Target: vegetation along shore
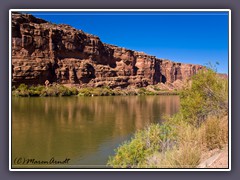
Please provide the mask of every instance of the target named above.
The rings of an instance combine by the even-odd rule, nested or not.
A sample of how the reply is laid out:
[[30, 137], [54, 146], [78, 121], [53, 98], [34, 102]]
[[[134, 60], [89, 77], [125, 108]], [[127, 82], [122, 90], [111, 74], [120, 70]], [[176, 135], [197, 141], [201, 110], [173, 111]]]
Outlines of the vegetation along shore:
[[196, 168], [201, 162], [201, 160], [206, 153], [216, 149], [222, 149], [228, 145], [228, 80], [219, 76], [213, 70], [209, 69], [209, 70], [200, 72], [192, 78], [188, 85], [180, 94], [180, 100], [181, 104], [180, 111], [172, 117], [168, 117], [162, 124], [153, 124], [140, 131], [136, 132], [130, 141], [126, 141], [115, 150], [115, 155], [109, 158], [108, 165], [115, 168]]
[[163, 89], [161, 85], [154, 85], [138, 88], [114, 89], [107, 87], [82, 87], [66, 86], [54, 83], [45, 85], [29, 86], [21, 83], [16, 89], [13, 85], [12, 92], [13, 96], [23, 97], [70, 96], [104, 96], [127, 95], [180, 95], [180, 111], [172, 117], [166, 117], [164, 122], [160, 124], [152, 124], [142, 130], [138, 131], [133, 135], [132, 139], [121, 144], [115, 151], [115, 156], [110, 156], [107, 165], [116, 168], [193, 168], [198, 167], [205, 155], [211, 151], [222, 149], [228, 145], [228, 80], [218, 75], [215, 71], [209, 69], [201, 71], [192, 77], [182, 88], [182, 90], [173, 89], [169, 90]]
[[51, 97], [68, 96], [72, 96], [76, 95], [81, 96], [107, 96], [128, 95], [178, 95], [180, 91], [176, 89], [172, 90], [164, 89], [160, 89], [158, 85], [152, 85], [147, 87], [135, 88], [125, 88], [123, 89], [119, 88], [113, 89], [106, 86], [102, 87], [83, 87], [81, 88], [72, 86], [70, 87], [59, 84], [54, 83], [52, 84], [47, 86], [39, 85], [33, 85], [29, 86], [25, 84], [20, 84], [17, 88], [13, 85], [12, 91], [12, 95], [18, 97]]
[[[129, 38], [125, 39], [120, 38], [116, 35], [110, 40], [107, 25], [105, 31], [97, 31], [95, 26], [90, 25], [89, 33], [82, 31], [90, 21], [80, 20], [83, 24], [70, 20], [60, 24], [52, 23], [46, 19], [56, 17], [51, 15], [47, 17], [38, 13], [38, 18], [28, 13], [11, 12], [11, 69], [12, 97], [49, 97], [80, 96], [76, 98], [54, 98], [55, 102], [50, 98], [13, 98], [13, 116], [13, 148], [16, 153], [34, 151], [24, 148], [25, 142], [31, 142], [38, 143], [37, 148], [42, 142], [42, 150], [37, 149], [35, 153], [42, 157], [46, 157], [45, 147], [52, 153], [60, 154], [70, 149], [74, 161], [79, 164], [81, 160], [83, 164], [90, 158], [91, 165], [104, 164], [112, 168], [196, 168], [205, 167], [202, 163], [207, 154], [228, 149], [228, 82], [226, 74], [219, 74], [214, 70], [198, 63], [204, 63], [209, 57], [223, 61], [223, 68], [227, 73], [228, 47], [227, 39], [228, 35], [227, 16], [220, 20], [216, 19], [214, 26], [210, 27], [211, 23], [207, 18], [196, 24], [194, 19], [194, 27], [189, 20], [187, 27], [181, 24], [181, 28], [186, 28], [179, 37], [175, 31], [171, 36], [162, 37], [169, 31], [165, 28], [152, 28], [142, 25], [141, 31], [147, 34], [147, 39], [139, 38], [134, 31], [125, 31], [119, 30], [119, 23], [115, 23], [117, 32]], [[116, 150], [112, 157], [113, 144], [119, 144], [120, 138], [128, 137], [135, 129], [141, 129], [134, 133], [130, 140], [123, 142]], [[129, 96], [139, 96], [135, 97], [95, 98], [95, 96]], [[172, 97], [152, 97], [156, 95], [179, 95], [172, 98], [179, 100], [168, 100]], [[128, 18], [123, 21], [134, 26], [136, 21]], [[179, 25], [178, 20], [171, 17], [167, 22], [173, 21], [172, 25]], [[29, 115], [29, 107], [34, 107], [37, 113]], [[45, 129], [52, 133], [38, 133], [38, 129]], [[190, 41], [182, 41], [180, 37], [185, 37], [184, 32]], [[49, 148], [48, 142], [51, 136], [54, 140]], [[162, 118], [162, 113], [169, 113], [169, 117]], [[22, 131], [23, 127], [33, 130], [28, 132]], [[226, 47], [223, 51], [217, 52], [219, 47]], [[197, 45], [193, 53], [188, 51], [193, 49], [194, 44]], [[156, 21], [152, 16], [147, 22]], [[41, 127], [37, 124], [41, 115]], [[156, 18], [166, 18], [169, 16], [156, 16]], [[166, 44], [173, 44], [174, 46], [166, 48]], [[201, 31], [206, 26], [208, 31]], [[58, 141], [62, 148], [60, 153]], [[185, 62], [174, 62], [178, 59]], [[79, 98], [85, 95], [89, 98]], [[119, 117], [119, 113], [126, 116]], [[149, 124], [153, 122], [160, 122], [156, 124]], [[63, 128], [59, 130], [59, 123]], [[144, 95], [153, 95], [145, 98]], [[178, 111], [180, 97], [180, 110]], [[157, 30], [155, 35], [152, 30]], [[144, 52], [155, 53], [152, 55]], [[119, 47], [119, 44], [127, 47]], [[22, 114], [28, 114], [26, 118]], [[142, 128], [148, 123], [148, 127]], [[115, 106], [111, 103], [116, 101]], [[213, 39], [218, 39], [217, 43]], [[210, 47], [214, 47], [212, 52]], [[204, 53], [209, 52], [209, 56]], [[66, 101], [68, 105], [64, 107]], [[209, 38], [210, 34], [213, 38]], [[136, 103], [139, 107], [135, 107]]]

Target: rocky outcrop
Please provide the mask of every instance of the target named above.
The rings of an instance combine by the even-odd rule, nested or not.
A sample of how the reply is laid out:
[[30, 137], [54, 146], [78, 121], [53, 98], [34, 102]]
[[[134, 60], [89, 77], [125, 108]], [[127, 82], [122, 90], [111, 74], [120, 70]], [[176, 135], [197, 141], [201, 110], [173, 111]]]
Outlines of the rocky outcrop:
[[12, 80], [13, 84], [18, 84], [22, 83], [29, 84], [43, 84], [47, 80], [58, 83], [65, 84], [76, 84], [80, 86], [92, 86], [97, 87], [104, 86], [108, 86], [112, 88], [119, 87], [123, 88], [128, 86], [143, 87], [160, 83], [172, 83], [177, 80], [184, 80], [195, 74], [198, 70], [204, 68], [200, 65], [176, 63], [169, 60], [161, 59], [146, 54], [142, 52], [138, 52], [112, 45], [102, 43], [99, 37], [85, 33], [70, 26], [61, 24], [56, 25], [30, 15], [16, 13], [12, 13]]

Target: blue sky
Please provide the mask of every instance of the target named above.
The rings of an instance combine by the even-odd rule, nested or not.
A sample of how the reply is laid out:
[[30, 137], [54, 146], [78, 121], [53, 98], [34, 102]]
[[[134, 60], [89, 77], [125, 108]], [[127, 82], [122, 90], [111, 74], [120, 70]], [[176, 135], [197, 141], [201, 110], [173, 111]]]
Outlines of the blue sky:
[[205, 65], [209, 63], [215, 64], [215, 62], [220, 62], [216, 69], [221, 73], [228, 73], [228, 12], [27, 12], [37, 17], [59, 24], [68, 24], [77, 29], [81, 29], [85, 32], [99, 36], [102, 42], [119, 46], [138, 51], [142, 51], [150, 55], [153, 55], [159, 58], [169, 59], [178, 62], [200, 64]]

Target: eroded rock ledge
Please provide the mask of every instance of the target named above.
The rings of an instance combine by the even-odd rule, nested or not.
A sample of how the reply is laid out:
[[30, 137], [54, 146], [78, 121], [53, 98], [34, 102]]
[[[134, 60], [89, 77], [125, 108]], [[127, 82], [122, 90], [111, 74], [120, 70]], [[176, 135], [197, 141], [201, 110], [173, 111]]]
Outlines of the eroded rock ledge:
[[195, 74], [199, 70], [204, 67], [200, 65], [178, 63], [148, 55], [142, 52], [138, 52], [131, 50], [103, 43], [97, 36], [85, 33], [70, 26], [61, 24], [57, 25], [35, 17], [31, 15], [12, 13], [12, 79], [13, 85], [17, 85], [21, 83], [30, 84], [43, 84], [47, 80], [62, 84], [76, 84], [80, 86], [88, 86], [95, 87], [108, 86], [112, 88], [120, 87], [123, 88], [130, 86], [137, 87], [145, 87], [149, 85], [154, 85], [160, 83], [173, 83], [178, 80], [183, 81]]

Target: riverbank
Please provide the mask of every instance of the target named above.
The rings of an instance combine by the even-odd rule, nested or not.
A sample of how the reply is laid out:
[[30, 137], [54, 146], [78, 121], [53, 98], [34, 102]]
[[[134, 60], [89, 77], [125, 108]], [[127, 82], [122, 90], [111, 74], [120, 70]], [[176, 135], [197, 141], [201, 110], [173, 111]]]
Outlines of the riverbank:
[[108, 166], [116, 168], [200, 168], [199, 165], [202, 161], [204, 155], [208, 154], [212, 151], [222, 149], [228, 145], [228, 81], [219, 77], [214, 71], [209, 69], [208, 71], [204, 71], [199, 73], [193, 77], [191, 83], [180, 94], [180, 110], [178, 113], [171, 117], [166, 118], [166, 121], [160, 124], [153, 124], [140, 131], [136, 132], [130, 141], [125, 142], [117, 148], [115, 156], [109, 157]]
[[46, 86], [40, 85], [36, 85], [28, 86], [24, 84], [20, 84], [17, 88], [13, 87], [12, 90], [12, 95], [16, 97], [48, 97], [69, 96], [77, 96], [75, 95], [82, 96], [117, 96], [138, 95], [179, 95], [180, 90], [172, 89], [171, 90], [164, 88], [166, 89], [160, 89], [159, 86], [150, 85], [150, 86], [139, 88], [135, 88], [131, 87], [122, 89], [120, 88], [112, 89], [108, 87], [87, 87], [81, 88], [73, 86], [66, 86], [58, 84], [53, 84]]
[[[76, 96], [56, 97], [33, 97], [27, 98], [12, 97], [11, 102], [12, 116], [12, 130], [13, 148], [12, 159], [23, 156], [32, 157], [45, 160], [47, 157], [50, 158], [52, 153], [57, 154], [56, 158], [65, 160], [66, 156], [71, 159], [69, 166], [79, 168], [80, 166], [84, 168], [90, 167], [93, 168], [106, 168], [106, 164], [109, 156], [114, 154], [114, 149], [123, 141], [135, 132], [136, 129], [142, 129], [149, 124], [159, 122], [165, 114], [173, 115], [178, 112], [180, 103], [179, 96], [108, 96], [80, 97]], [[33, 148], [29, 148], [26, 144], [27, 141]], [[39, 168], [39, 166], [32, 165], [32, 168]], [[15, 167], [18, 168], [24, 168], [24, 165]], [[28, 130], [23, 132], [23, 127]], [[51, 146], [48, 145], [51, 141]]]
[[228, 154], [229, 148], [228, 150], [228, 145], [227, 145], [221, 149], [215, 149], [202, 155], [201, 161], [199, 165], [196, 167], [201, 168], [228, 168], [228, 160], [229, 152]]
[[[157, 124], [150, 125], [143, 130], [136, 132], [131, 140], [124, 143], [116, 149], [116, 153], [115, 156], [109, 158], [108, 165], [115, 168], [212, 168], [210, 167], [219, 168], [223, 168], [223, 166], [219, 165], [216, 161], [219, 157], [210, 161], [208, 160], [217, 153], [223, 151], [228, 145], [228, 125], [227, 116], [223, 117], [213, 117], [209, 118], [198, 128], [188, 124], [182, 120], [179, 121], [179, 116], [175, 116], [161, 125]], [[224, 163], [226, 163], [227, 158], [225, 156]], [[225, 165], [224, 168], [228, 168]]]

